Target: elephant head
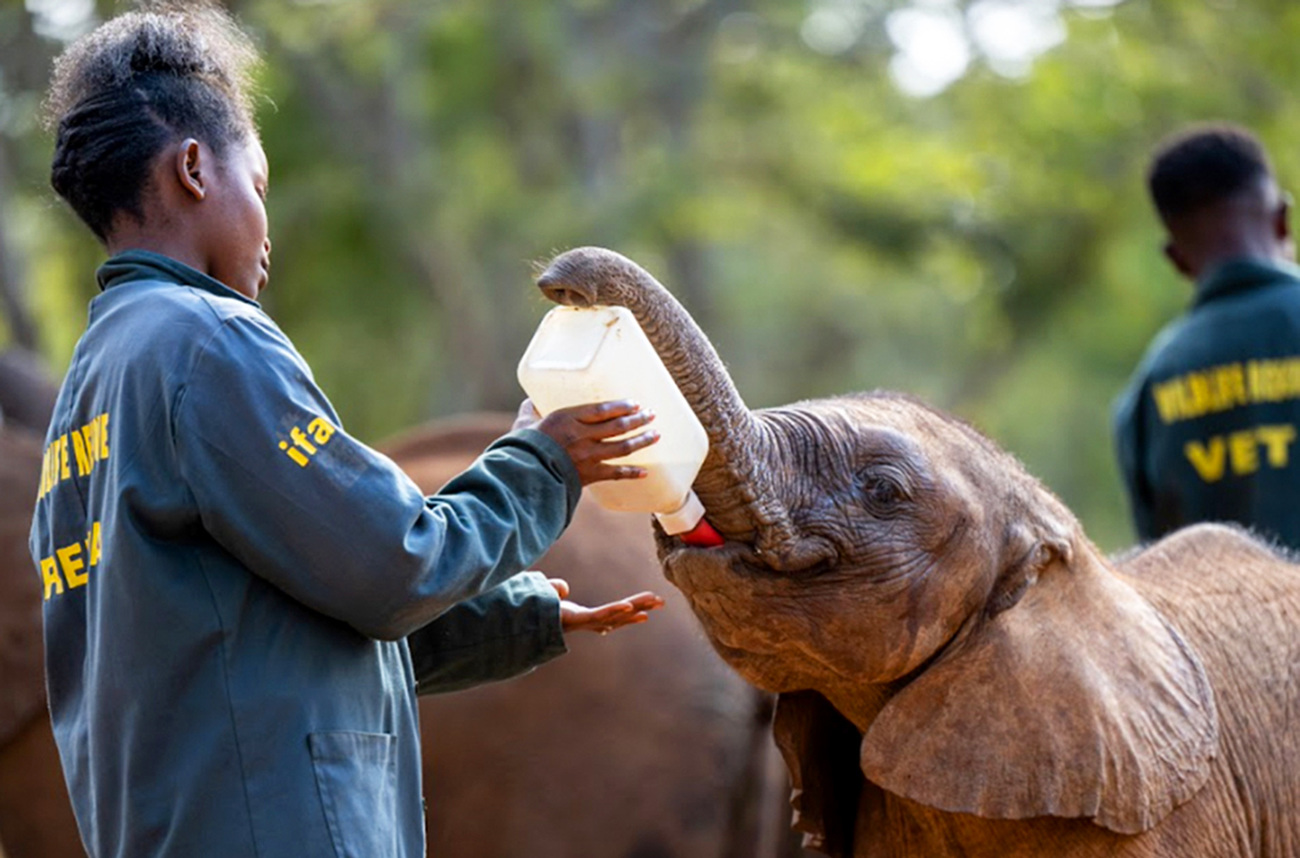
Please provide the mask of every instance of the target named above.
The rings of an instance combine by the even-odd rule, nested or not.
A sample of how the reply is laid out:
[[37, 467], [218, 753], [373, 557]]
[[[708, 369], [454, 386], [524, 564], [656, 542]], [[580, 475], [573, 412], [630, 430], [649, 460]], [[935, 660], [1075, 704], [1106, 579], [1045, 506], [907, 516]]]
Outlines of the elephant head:
[[[880, 789], [933, 808], [991, 818], [1082, 817], [1122, 834], [1146, 830], [1204, 785], [1217, 743], [1217, 714], [1199, 657], [1158, 611], [1110, 568], [1067, 508], [1008, 454], [967, 424], [899, 394], [875, 392], [750, 411], [705, 336], [668, 292], [640, 267], [612, 251], [583, 247], [556, 257], [537, 281], [548, 298], [569, 305], [623, 305], [634, 313], [709, 433], [711, 450], [694, 485], [712, 524], [727, 539], [723, 548], [699, 549], [657, 532], [659, 556], [666, 575], [685, 594], [717, 651], [750, 682], [782, 696], [776, 730], [797, 787], [795, 804], [813, 843], [836, 854], [862, 789]], [[850, 723], [827, 729], [826, 713], [840, 715]], [[858, 784], [843, 776], [846, 752]], [[852, 737], [849, 752], [835, 735]]]

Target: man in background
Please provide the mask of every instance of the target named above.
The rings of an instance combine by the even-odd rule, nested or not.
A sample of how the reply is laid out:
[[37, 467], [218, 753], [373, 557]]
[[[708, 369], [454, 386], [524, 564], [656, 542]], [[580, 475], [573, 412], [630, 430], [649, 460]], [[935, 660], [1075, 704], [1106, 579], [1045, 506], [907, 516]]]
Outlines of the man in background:
[[1234, 521], [1294, 548], [1300, 548], [1300, 448], [1296, 444], [1300, 417], [1300, 270], [1293, 265], [1294, 249], [1289, 224], [1289, 199], [1279, 188], [1262, 145], [1246, 130], [1231, 126], [1205, 126], [1181, 133], [1159, 148], [1148, 172], [1148, 188], [1168, 237], [1163, 251], [1179, 273], [1195, 284], [1191, 307], [1156, 337], [1115, 409], [1114, 423], [1119, 461], [1139, 538], [1146, 541], [1199, 521]]

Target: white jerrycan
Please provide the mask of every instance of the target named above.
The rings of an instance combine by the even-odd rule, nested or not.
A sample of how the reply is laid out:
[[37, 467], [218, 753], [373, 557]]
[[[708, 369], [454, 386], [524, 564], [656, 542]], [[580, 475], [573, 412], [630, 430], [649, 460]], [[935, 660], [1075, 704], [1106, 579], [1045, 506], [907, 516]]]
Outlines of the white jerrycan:
[[691, 487], [708, 451], [708, 436], [630, 310], [623, 307], [596, 306], [587, 308], [555, 307], [543, 318], [518, 367], [518, 381], [543, 416], [560, 408], [600, 401], [630, 399], [656, 414], [651, 427], [661, 433], [659, 442], [610, 462], [641, 466], [648, 472], [647, 478], [596, 482], [587, 488], [601, 505], [611, 510], [654, 513], [668, 534], [685, 534], [703, 523], [704, 509]]

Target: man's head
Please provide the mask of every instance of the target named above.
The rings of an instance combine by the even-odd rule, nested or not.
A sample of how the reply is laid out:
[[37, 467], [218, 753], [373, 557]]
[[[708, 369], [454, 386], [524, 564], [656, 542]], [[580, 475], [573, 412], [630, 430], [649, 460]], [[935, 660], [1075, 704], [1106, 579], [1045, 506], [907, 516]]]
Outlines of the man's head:
[[1271, 259], [1292, 259], [1295, 253], [1290, 237], [1288, 200], [1278, 187], [1263, 147], [1253, 135], [1240, 127], [1224, 125], [1195, 128], [1177, 135], [1158, 148], [1148, 174], [1148, 187], [1156, 208], [1168, 232], [1165, 254], [1182, 274], [1196, 280], [1218, 263], [1234, 257], [1250, 256]]
[[227, 15], [203, 3], [184, 6], [155, 6], [157, 11], [130, 13], [109, 21], [68, 48], [57, 60], [45, 109], [56, 138], [51, 177], [53, 187], [111, 252], [138, 247], [165, 253], [206, 272], [252, 298], [264, 284], [270, 256], [265, 211], [266, 163], [253, 119], [250, 74], [258, 56], [246, 36]]

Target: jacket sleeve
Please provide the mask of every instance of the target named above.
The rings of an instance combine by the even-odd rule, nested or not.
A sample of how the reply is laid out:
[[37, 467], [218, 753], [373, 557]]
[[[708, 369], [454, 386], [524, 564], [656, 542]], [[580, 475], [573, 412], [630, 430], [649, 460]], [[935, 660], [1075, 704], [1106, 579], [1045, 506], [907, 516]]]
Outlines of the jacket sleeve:
[[543, 574], [535, 572], [525, 572], [478, 596], [456, 605], [428, 625], [413, 632], [408, 639], [419, 694], [434, 694], [460, 690], [479, 684], [507, 679], [527, 672], [567, 651], [560, 620], [560, 599]]
[[1119, 468], [1128, 499], [1136, 533], [1141, 542], [1151, 541], [1161, 535], [1156, 527], [1154, 494], [1146, 475], [1145, 462], [1145, 433], [1142, 403], [1147, 391], [1143, 376], [1139, 375], [1116, 402], [1113, 412], [1113, 429]]
[[346, 622], [368, 637], [394, 640], [423, 627], [456, 604], [491, 589], [532, 564], [565, 529], [582, 490], [577, 474], [565, 451], [539, 431], [525, 430], [500, 438], [473, 465], [429, 499], [391, 460], [349, 436], [291, 344], [268, 318], [239, 316], [226, 320], [204, 346], [173, 406], [172, 431], [180, 475], [193, 495], [204, 530], [249, 569], [313, 609]]

